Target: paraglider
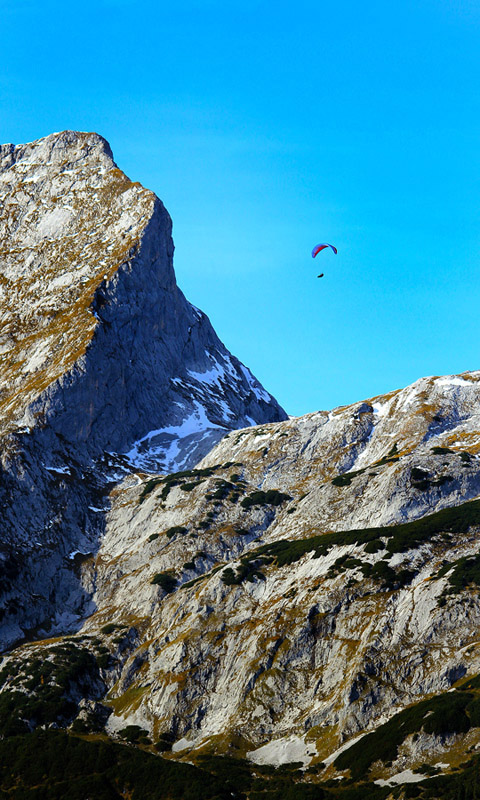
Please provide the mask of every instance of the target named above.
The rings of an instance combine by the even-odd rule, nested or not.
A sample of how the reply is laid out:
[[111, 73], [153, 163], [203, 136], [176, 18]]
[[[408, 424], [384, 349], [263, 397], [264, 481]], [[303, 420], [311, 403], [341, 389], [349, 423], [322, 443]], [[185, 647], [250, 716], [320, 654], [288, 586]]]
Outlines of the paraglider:
[[336, 255], [337, 253], [337, 249], [334, 245], [326, 243], [322, 243], [324, 244], [318, 244], [313, 248], [312, 253], [312, 258], [315, 258], [319, 252], [326, 248], [331, 248]]
[[[320, 243], [322, 244], [318, 244], [313, 248], [312, 253], [312, 258], [315, 258], [318, 254], [320, 252], [326, 248], [331, 248], [336, 255], [337, 253], [337, 249], [334, 245], [326, 243]], [[322, 273], [316, 277], [321, 278], [325, 275]]]

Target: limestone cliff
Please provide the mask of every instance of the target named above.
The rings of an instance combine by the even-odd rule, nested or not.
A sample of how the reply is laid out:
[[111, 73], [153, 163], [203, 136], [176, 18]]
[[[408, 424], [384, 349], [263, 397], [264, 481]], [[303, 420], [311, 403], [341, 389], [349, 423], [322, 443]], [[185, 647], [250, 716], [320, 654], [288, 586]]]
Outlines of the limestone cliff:
[[[343, 407], [291, 419], [220, 342], [205, 316], [186, 301], [174, 282], [170, 218], [158, 199], [117, 170], [107, 143], [95, 134], [64, 132], [25, 146], [2, 146], [0, 179], [6, 191], [1, 213], [2, 362], [1, 599], [0, 732], [7, 738], [41, 727], [60, 727], [74, 734], [134, 742], [152, 755], [202, 764], [206, 753], [246, 758], [249, 766], [226, 762], [240, 777], [201, 797], [275, 800], [284, 796], [304, 798], [474, 798], [479, 774], [480, 722], [480, 372], [422, 379], [407, 388]], [[302, 769], [272, 772], [270, 767], [290, 762]], [[115, 784], [116, 798], [133, 796]]]
[[15, 675], [23, 686], [42, 653], [56, 667], [55, 646], [76, 647], [96, 657], [97, 669], [86, 683], [83, 706], [79, 703], [62, 724], [105, 730], [113, 737], [138, 729], [150, 741], [172, 749], [172, 757], [191, 760], [206, 752], [234, 753], [258, 765], [302, 762], [319, 784], [351, 775], [357, 780], [374, 780], [377, 786], [424, 780], [425, 763], [449, 776], [480, 743], [478, 680], [480, 657], [478, 645], [480, 566], [478, 547], [480, 516], [478, 456], [479, 444], [480, 372], [422, 380], [406, 389], [349, 406], [229, 433], [195, 468], [166, 475], [131, 474], [110, 489], [103, 536], [98, 552], [78, 564], [84, 593], [91, 599], [91, 612], [76, 636], [28, 644], [13, 651], [4, 659], [5, 691], [10, 692]]
[[205, 315], [187, 302], [174, 281], [171, 219], [156, 195], [131, 181], [115, 165], [108, 143], [98, 135], [66, 131], [24, 146], [3, 145], [0, 151], [0, 185], [1, 189], [0, 234], [1, 243], [0, 286], [2, 307], [1, 350], [1, 424], [4, 432], [44, 425], [94, 458], [108, 450], [123, 453], [138, 466], [147, 466], [160, 470], [195, 463], [229, 428], [286, 418], [286, 414], [245, 368], [222, 346]]
[[[423, 380], [400, 392], [323, 413], [231, 433], [189, 474], [140, 481], [135, 486], [129, 478], [115, 490], [100, 551], [87, 572], [95, 581], [97, 611], [83, 629], [92, 633], [109, 619], [136, 626], [144, 633], [122, 668], [117, 667], [110, 696], [114, 714], [108, 722], [112, 731], [131, 719], [151, 730], [170, 725], [177, 735], [179, 752], [217, 742], [236, 742], [242, 752], [256, 751], [276, 739], [294, 741], [287, 760], [327, 758], [349, 737], [367, 729], [414, 701], [449, 688], [462, 676], [480, 671], [480, 653], [476, 646], [480, 608], [475, 581], [449, 594], [450, 576], [461, 575], [466, 560], [477, 558], [480, 523], [478, 453], [479, 442], [480, 372]], [[118, 700], [129, 695], [136, 700], [126, 708]], [[281, 759], [274, 747], [264, 755]]]
[[97, 134], [66, 131], [26, 145], [3, 145], [0, 151], [0, 289], [1, 305], [0, 418], [2, 473], [0, 488], [3, 517], [1, 550], [4, 566], [2, 643], [15, 640], [57, 614], [59, 625], [85, 613], [89, 603], [75, 573], [75, 555], [96, 551], [103, 528], [103, 514], [108, 501], [108, 486], [133, 469], [167, 471], [193, 465], [231, 428], [286, 418], [286, 414], [248, 371], [221, 343], [204, 314], [185, 300], [174, 279], [171, 221], [160, 199], [137, 183], [133, 183], [116, 167], [108, 143]]

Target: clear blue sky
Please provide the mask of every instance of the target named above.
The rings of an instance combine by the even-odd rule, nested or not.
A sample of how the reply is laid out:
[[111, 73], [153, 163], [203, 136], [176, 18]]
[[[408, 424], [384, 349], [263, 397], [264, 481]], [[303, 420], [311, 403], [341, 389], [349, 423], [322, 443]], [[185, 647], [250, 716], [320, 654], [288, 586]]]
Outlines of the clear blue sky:
[[[173, 217], [177, 281], [189, 300], [208, 314], [220, 337], [293, 415], [333, 407], [404, 386], [421, 376], [479, 368], [480, 66], [480, 6], [477, 0], [398, 0], [360, 3], [356, 0], [277, 2], [202, 0], [134, 3], [130, 0], [100, 0], [78, 4], [47, 0], [0, 0], [0, 141], [26, 142], [65, 128], [98, 131], [110, 141], [119, 167], [158, 194]], [[325, 250], [313, 262], [309, 251], [320, 240], [336, 243], [339, 256]]]

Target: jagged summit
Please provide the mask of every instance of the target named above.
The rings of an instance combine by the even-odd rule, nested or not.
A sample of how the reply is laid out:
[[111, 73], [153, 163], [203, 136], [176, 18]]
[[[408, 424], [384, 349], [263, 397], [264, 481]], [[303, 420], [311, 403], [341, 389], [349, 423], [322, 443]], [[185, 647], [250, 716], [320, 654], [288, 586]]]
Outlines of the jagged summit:
[[[2, 327], [0, 376], [3, 389], [0, 408], [2, 427], [19, 420], [29, 404], [56, 380], [69, 371], [84, 354], [98, 325], [93, 306], [96, 293], [101, 285], [108, 282], [133, 253], [157, 201], [153, 193], [130, 181], [116, 166], [108, 143], [98, 135], [65, 131], [25, 145], [3, 145], [0, 151], [0, 239], [1, 243], [0, 280]], [[169, 218], [162, 206], [165, 223], [168, 228]]]
[[2, 641], [16, 640], [49, 615], [63, 627], [88, 607], [88, 595], [80, 590], [70, 553], [95, 552], [102, 534], [109, 487], [126, 474], [142, 470], [168, 472], [193, 466], [230, 429], [287, 418], [285, 413], [245, 367], [221, 343], [205, 314], [187, 301], [175, 283], [170, 216], [155, 194], [129, 179], [115, 164], [108, 142], [97, 134], [64, 131], [25, 145], [4, 145], [0, 151], [0, 434], [2, 469], [0, 484], [3, 524], [0, 558], [8, 575], [21, 575], [27, 594], [16, 581], [4, 580]]
[[53, 133], [32, 142], [18, 145], [11, 143], [0, 144], [0, 173], [19, 161], [34, 160], [38, 165], [43, 164], [51, 165], [56, 162], [61, 163], [65, 162], [65, 152], [79, 145], [82, 150], [80, 157], [91, 157], [93, 149], [99, 156], [102, 152], [111, 164], [116, 165], [113, 160], [113, 153], [107, 140], [96, 132], [65, 130]]
[[93, 456], [104, 450], [130, 454], [135, 466], [159, 470], [191, 465], [228, 429], [286, 417], [285, 413], [253, 377], [221, 344], [204, 314], [187, 302], [175, 283], [170, 217], [155, 194], [130, 180], [117, 168], [109, 145], [99, 134], [64, 131], [25, 145], [3, 145], [0, 151], [1, 237], [0, 292], [2, 321], [0, 378], [2, 386], [0, 410], [2, 431], [33, 425], [39, 417], [72, 442], [82, 442]]

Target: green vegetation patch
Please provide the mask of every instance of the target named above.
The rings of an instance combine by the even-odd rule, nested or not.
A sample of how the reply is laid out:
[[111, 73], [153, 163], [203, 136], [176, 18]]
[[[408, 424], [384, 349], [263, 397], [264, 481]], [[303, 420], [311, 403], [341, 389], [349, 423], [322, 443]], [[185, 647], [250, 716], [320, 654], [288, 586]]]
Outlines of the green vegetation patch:
[[480, 675], [477, 675], [466, 678], [458, 687], [458, 690], [462, 691], [469, 690], [480, 690]]
[[171, 751], [175, 738], [174, 734], [170, 731], [165, 731], [160, 733], [156, 743], [155, 744], [155, 749], [159, 752], [164, 752]]
[[138, 501], [140, 504], [145, 498], [145, 497], [153, 491], [155, 487], [163, 483], [164, 483], [164, 478], [155, 478], [147, 481], [144, 485]]
[[165, 534], [168, 538], [172, 538], [177, 535], [183, 535], [187, 533], [188, 532], [188, 528], [183, 526], [173, 526], [166, 530]]
[[[321, 534], [306, 539], [294, 540], [280, 540], [257, 548], [242, 558], [242, 563], [255, 562], [256, 570], [263, 564], [273, 563], [279, 567], [294, 563], [311, 551], [316, 558], [326, 556], [332, 547], [348, 545], [367, 545], [366, 551], [386, 549], [386, 559], [378, 565], [362, 564], [362, 569], [366, 577], [383, 580], [383, 585], [392, 587], [405, 585], [411, 581], [413, 574], [410, 570], [393, 571], [385, 562], [392, 554], [405, 552], [437, 537], [448, 540], [451, 533], [463, 533], [468, 531], [471, 526], [480, 525], [480, 500], [474, 500], [457, 507], [443, 510], [408, 523], [380, 528], [371, 528]], [[350, 565], [346, 564], [345, 568], [352, 568], [361, 564]], [[472, 575], [476, 568], [476, 561], [472, 566]], [[387, 540], [385, 545], [379, 541], [383, 538]]]
[[[166, 500], [170, 491], [173, 487], [178, 485], [186, 491], [190, 491], [204, 479], [212, 476], [217, 470], [222, 468], [220, 464], [214, 466], [202, 469], [194, 469], [181, 471], [164, 476], [153, 478], [146, 482], [139, 497], [139, 504], [158, 486], [162, 484], [161, 498], [162, 502]], [[188, 482], [187, 479], [193, 479]]]
[[91, 698], [103, 691], [96, 657], [87, 650], [71, 645], [64, 644], [45, 651], [41, 657], [32, 656], [24, 659], [10, 662], [1, 670], [0, 679], [4, 688], [0, 695], [0, 730], [3, 736], [15, 735], [28, 731], [37, 726], [55, 723], [64, 725], [69, 724], [77, 712], [77, 697]]
[[339, 557], [329, 569], [327, 573], [328, 577], [335, 577], [343, 573], [347, 570], [360, 569], [364, 577], [380, 583], [380, 588], [386, 590], [398, 589], [409, 584], [412, 580], [416, 573], [406, 569], [396, 570], [389, 566], [388, 559], [381, 560], [372, 565], [368, 562], [364, 562], [347, 554]]
[[[225, 756], [200, 756], [198, 766], [168, 760], [134, 746], [107, 741], [87, 740], [58, 731], [38, 731], [28, 735], [10, 738], [0, 741], [0, 797], [21, 800], [80, 800], [91, 798], [97, 800], [247, 800], [316, 800], [384, 800], [393, 790], [370, 783], [342, 788], [337, 782], [329, 782], [328, 788], [305, 782], [297, 764], [284, 765], [278, 768], [251, 764], [243, 760]], [[159, 740], [160, 748], [165, 744], [172, 746], [168, 735]]]
[[364, 552], [369, 554], [373, 554], [380, 551], [385, 550], [386, 545], [383, 541], [374, 539], [367, 542], [364, 548]]
[[119, 800], [123, 798], [131, 800], [215, 800], [238, 800], [241, 796], [231, 781], [212, 775], [208, 771], [186, 764], [172, 762], [134, 747], [103, 741], [86, 741], [59, 731], [39, 731], [29, 735], [0, 740], [0, 797], [14, 797], [21, 800], [83, 800], [90, 798], [97, 800]]
[[109, 623], [105, 625], [100, 629], [103, 634], [108, 635], [123, 627], [114, 623]]
[[408, 736], [421, 731], [439, 736], [466, 733], [472, 725], [473, 721], [469, 714], [469, 710], [475, 718], [478, 701], [472, 693], [463, 691], [456, 692], [448, 692], [418, 703], [400, 712], [385, 723], [340, 754], [334, 761], [334, 766], [339, 770], [349, 769], [353, 778], [357, 780], [366, 775], [370, 767], [375, 761], [380, 760], [385, 763], [394, 761], [397, 757], [399, 747]]
[[[476, 756], [459, 768], [455, 773], [431, 777], [418, 783], [394, 787], [381, 787], [371, 782], [360, 782], [327, 780], [321, 783], [308, 783], [298, 764], [285, 764], [278, 768], [266, 765], [253, 765], [245, 760], [224, 756], [200, 756], [197, 766], [166, 759], [140, 748], [106, 740], [88, 740], [57, 730], [38, 730], [33, 733], [0, 740], [0, 797], [21, 800], [79, 800], [90, 798], [97, 800], [247, 800], [368, 800], [385, 800], [389, 798], [417, 798], [421, 800], [476, 800], [480, 783], [480, 757]], [[170, 749], [173, 738], [169, 731], [160, 736], [155, 748], [159, 752]], [[432, 774], [432, 768], [422, 767], [421, 772]], [[135, 741], [140, 744], [141, 736]]]
[[410, 474], [411, 482], [412, 487], [421, 491], [427, 491], [433, 488], [441, 486], [454, 480], [453, 476], [448, 475], [440, 476], [439, 478], [435, 479], [431, 477], [429, 472], [417, 467], [412, 467]]
[[159, 585], [167, 594], [173, 592], [177, 587], [178, 581], [171, 573], [167, 572], [164, 572], [155, 574], [150, 583], [154, 585]]
[[150, 744], [151, 742], [148, 736], [148, 731], [144, 729], [137, 725], [131, 725], [125, 726], [125, 728], [118, 731], [118, 735], [127, 742], [131, 743]]
[[228, 498], [231, 493], [236, 491], [236, 486], [232, 482], [225, 480], [217, 480], [216, 483], [216, 490], [210, 494], [209, 498], [217, 501], [221, 501]]
[[[446, 594], [458, 594], [470, 586], [480, 586], [480, 553], [467, 556], [465, 556], [453, 562], [446, 562], [440, 569], [435, 577], [438, 578], [444, 577], [451, 569], [451, 574], [448, 575], [448, 587], [443, 592], [440, 598], [441, 601]], [[441, 605], [446, 604], [442, 601]]]
[[331, 482], [334, 486], [338, 487], [342, 487], [349, 486], [354, 478], [364, 473], [367, 468], [359, 470], [343, 473], [333, 478]]
[[243, 581], [254, 582], [257, 578], [261, 580], [265, 580], [264, 574], [260, 571], [259, 567], [266, 562], [265, 559], [251, 559], [248, 557], [241, 558], [241, 563], [235, 573], [232, 568], [228, 567], [223, 571], [221, 578], [224, 584], [228, 586], [235, 585], [240, 585]]
[[293, 499], [289, 495], [281, 492], [275, 489], [271, 489], [266, 491], [258, 490], [252, 493], [243, 499], [240, 504], [243, 508], [247, 510], [254, 506], [280, 506], [283, 502]]
[[364, 563], [361, 568], [365, 578], [369, 578], [380, 583], [381, 589], [390, 590], [399, 589], [410, 584], [416, 574], [414, 571], [406, 569], [396, 570], [390, 567], [387, 560], [380, 560], [374, 564]]
[[329, 577], [334, 577], [345, 572], [345, 571], [350, 569], [361, 568], [364, 566], [364, 562], [356, 558], [351, 557], [351, 556], [347, 554], [337, 558], [335, 562], [331, 566], [328, 571]]
[[[472, 526], [480, 525], [480, 500], [474, 500], [456, 507], [441, 510], [408, 523], [380, 528], [370, 528], [325, 534], [306, 540], [300, 540], [305, 543], [303, 551], [314, 550], [317, 557], [326, 554], [332, 546], [360, 544], [365, 544], [373, 540], [377, 541], [382, 538], [387, 539], [387, 552], [391, 554], [403, 552], [419, 546], [437, 536], [443, 538], [448, 533], [466, 533]], [[298, 542], [292, 542], [293, 546]]]
[[228, 499], [231, 503], [236, 503], [245, 490], [246, 484], [237, 473], [233, 473], [229, 480], [219, 479], [216, 482], [216, 489], [205, 497], [209, 500], [213, 500], [217, 503]]

